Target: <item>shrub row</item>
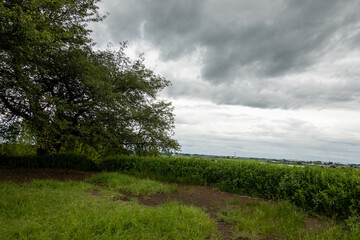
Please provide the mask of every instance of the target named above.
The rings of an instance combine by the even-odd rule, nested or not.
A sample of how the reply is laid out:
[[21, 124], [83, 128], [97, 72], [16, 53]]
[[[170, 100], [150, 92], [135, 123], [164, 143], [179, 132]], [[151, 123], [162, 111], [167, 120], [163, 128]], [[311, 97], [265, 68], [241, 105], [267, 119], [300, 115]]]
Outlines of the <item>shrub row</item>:
[[65, 154], [60, 154], [41, 157], [1, 157], [0, 164], [15, 167], [52, 168], [73, 169], [87, 171], [113, 171], [130, 172], [165, 180], [177, 182], [213, 186], [224, 191], [256, 197], [278, 200], [287, 200], [308, 211], [318, 214], [341, 219], [345, 219], [351, 216], [360, 214], [360, 174], [358, 169], [347, 168], [343, 169], [323, 168], [314, 166], [310, 167], [291, 167], [272, 164], [260, 164], [256, 161], [228, 160], [211, 161], [191, 158], [157, 157], [132, 157], [126, 156], [110, 157], [97, 164], [85, 155]]
[[360, 177], [359, 170], [350, 168], [343, 169], [323, 168], [315, 166], [299, 167], [294, 167], [271, 164], [261, 164], [257, 162], [241, 161], [243, 160], [233, 161], [226, 160], [218, 161], [209, 161], [197, 159], [175, 158], [156, 158], [124, 157], [109, 157], [99, 164], [100, 169], [108, 171], [133, 171], [165, 180], [195, 184], [214, 186], [224, 191], [256, 197], [278, 200], [288, 200], [298, 206], [308, 211], [318, 214], [341, 219], [345, 219], [351, 216], [360, 214]]
[[58, 154], [39, 156], [0, 156], [0, 165], [5, 166], [13, 167], [13, 168], [17, 167], [36, 168], [50, 168], [69, 169], [87, 171], [92, 171], [97, 170], [97, 166], [89, 157], [85, 155], [66, 153]]

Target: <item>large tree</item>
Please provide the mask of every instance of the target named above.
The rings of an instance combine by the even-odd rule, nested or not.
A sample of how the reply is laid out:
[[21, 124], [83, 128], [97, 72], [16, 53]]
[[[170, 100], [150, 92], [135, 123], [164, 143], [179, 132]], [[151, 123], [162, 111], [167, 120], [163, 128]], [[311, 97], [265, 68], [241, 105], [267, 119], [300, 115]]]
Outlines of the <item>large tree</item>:
[[179, 149], [179, 144], [171, 138], [174, 126], [174, 119], [171, 104], [157, 98], [158, 93], [171, 83], [143, 66], [143, 59], [133, 61], [124, 54], [125, 43], [118, 50], [94, 51], [92, 39], [88, 37], [90, 32], [86, 23], [103, 20], [98, 14], [96, 3], [100, 0], [1, 0], [0, 5], [0, 129], [4, 138], [12, 136], [20, 130], [25, 129], [34, 137], [39, 154], [58, 151], [65, 145], [74, 140], [88, 144], [106, 146], [114, 149], [145, 154]]

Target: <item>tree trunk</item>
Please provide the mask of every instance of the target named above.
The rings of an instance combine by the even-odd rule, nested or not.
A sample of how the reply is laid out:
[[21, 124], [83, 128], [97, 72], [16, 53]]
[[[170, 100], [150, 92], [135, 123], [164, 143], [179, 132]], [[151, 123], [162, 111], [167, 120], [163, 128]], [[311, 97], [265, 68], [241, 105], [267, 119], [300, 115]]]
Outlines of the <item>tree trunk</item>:
[[52, 146], [56, 153], [60, 153], [59, 152], [63, 144], [63, 142], [58, 142], [60, 143], [55, 144]]
[[43, 146], [45, 145], [39, 146], [38, 144], [37, 149], [37, 156], [40, 156], [47, 155], [49, 152], [48, 146]]

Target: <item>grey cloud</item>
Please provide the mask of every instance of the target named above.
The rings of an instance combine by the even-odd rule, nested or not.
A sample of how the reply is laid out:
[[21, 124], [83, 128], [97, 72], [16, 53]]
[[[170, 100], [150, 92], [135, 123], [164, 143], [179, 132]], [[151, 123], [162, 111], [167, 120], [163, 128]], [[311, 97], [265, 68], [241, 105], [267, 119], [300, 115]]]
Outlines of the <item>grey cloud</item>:
[[359, 86], [353, 76], [346, 78], [343, 86], [330, 86], [316, 83], [312, 84], [308, 81], [305, 85], [293, 79], [288, 81], [287, 76], [304, 72], [318, 63], [330, 51], [335, 48], [342, 48], [345, 53], [359, 49], [360, 30], [356, 27], [360, 21], [359, 9], [360, 1], [356, 0], [339, 1], [335, 0], [277, 0], [273, 1], [259, 0], [226, 0], [222, 1], [212, 0], [192, 0], [176, 1], [143, 0], [129, 1], [105, 1], [100, 9], [110, 12], [110, 16], [101, 25], [94, 25], [94, 37], [102, 42], [106, 41], [117, 42], [127, 40], [131, 41], [145, 40], [158, 50], [163, 61], [176, 60], [191, 53], [197, 49], [202, 48], [201, 83], [194, 81], [189, 85], [175, 79], [174, 87], [166, 91], [171, 96], [192, 96], [209, 99], [220, 104], [238, 104], [263, 108], [296, 108], [313, 104], [325, 105], [329, 102], [359, 102], [359, 94], [355, 92], [353, 84]]
[[147, 14], [144, 27], [144, 33], [145, 37], [161, 50], [162, 57], [166, 60], [176, 59], [176, 58], [193, 51], [198, 45], [197, 32], [201, 27], [202, 21], [201, 16], [202, 16], [201, 12], [203, 8], [203, 1], [171, 1], [161, 2], [160, 6], [155, 4], [145, 10]]
[[303, 82], [298, 79], [290, 79], [284, 78], [279, 81], [276, 79], [267, 79], [248, 81], [244, 81], [229, 83], [225, 83], [215, 86], [206, 82], [188, 82], [174, 81], [173, 86], [165, 90], [167, 95], [175, 98], [182, 97], [185, 95], [200, 99], [207, 99], [217, 104], [234, 105], [241, 105], [259, 108], [271, 108], [294, 109], [306, 107], [326, 108], [331, 107], [340, 108], [357, 109], [360, 102], [360, 80], [356, 78], [345, 80], [342, 83], [336, 82], [332, 84], [321, 82], [311, 79], [307, 79]]
[[[243, 68], [254, 64], [259, 66], [253, 70], [265, 76], [277, 76], [289, 73], [301, 71], [310, 66], [322, 55], [323, 48], [326, 47], [331, 38], [339, 29], [351, 23], [346, 21], [356, 21], [359, 19], [347, 18], [348, 10], [347, 5], [343, 4], [338, 1], [293, 1], [287, 4], [284, 2], [282, 6], [287, 6], [275, 14], [268, 13], [264, 16], [258, 16], [254, 11], [253, 21], [245, 25], [233, 25], [231, 29], [227, 26], [222, 26], [222, 29], [228, 29], [223, 33], [216, 34], [213, 36], [207, 36], [207, 39], [221, 38], [213, 44], [207, 40], [208, 44], [206, 46], [210, 49], [205, 57], [205, 68], [203, 72], [206, 79], [222, 82], [227, 75], [232, 72], [241, 71]], [[219, 65], [224, 65], [222, 73], [216, 70]], [[239, 74], [230, 74], [233, 80], [237, 78]]]
[[216, 83], [226, 81], [233, 81], [239, 78], [244, 67], [257, 66], [252, 70], [267, 76], [277, 76], [296, 71], [300, 71], [314, 63], [318, 56], [334, 34], [351, 23], [358, 22], [358, 1], [313, 0], [303, 1], [294, 0], [269, 2], [264, 0], [222, 1], [179, 1], [175, 0], [161, 1], [137, 0], [139, 1], [118, 1], [108, 2], [104, 5], [110, 13], [107, 24], [111, 25], [111, 39], [116, 41], [140, 39], [142, 23], [144, 37], [161, 51], [163, 59], [168, 60], [175, 59], [192, 51], [197, 47], [205, 48], [203, 75], [204, 79]]
[[[111, 33], [108, 41], [117, 42], [127, 40], [131, 42], [139, 39], [143, 36], [149, 41], [153, 43], [155, 47], [161, 50], [162, 57], [165, 59], [173, 59], [192, 51], [198, 44], [193, 37], [197, 35], [197, 29], [201, 28], [202, 21], [201, 14], [203, 1], [191, 1], [187, 0], [181, 1], [172, 0], [166, 1], [152, 1], [148, 0], [128, 1], [118, 1], [112, 1], [104, 2], [100, 7], [105, 11], [110, 12], [110, 16], [102, 23], [93, 25], [96, 40], [97, 35], [102, 35], [104, 30]], [[110, 28], [103, 29], [104, 25], [112, 27]]]

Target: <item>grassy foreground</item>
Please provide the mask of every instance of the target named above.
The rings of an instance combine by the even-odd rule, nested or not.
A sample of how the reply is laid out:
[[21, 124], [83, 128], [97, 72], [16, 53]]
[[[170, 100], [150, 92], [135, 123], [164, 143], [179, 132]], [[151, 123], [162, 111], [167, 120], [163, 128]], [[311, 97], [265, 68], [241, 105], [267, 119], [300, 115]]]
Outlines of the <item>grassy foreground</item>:
[[[34, 180], [29, 184], [0, 183], [0, 239], [130, 239], [221, 239], [217, 231], [215, 221], [201, 209], [193, 206], [186, 206], [175, 201], [156, 207], [150, 207], [139, 205], [135, 197], [132, 201], [120, 201], [122, 194], [129, 193], [137, 195], [150, 195], [156, 193], [169, 193], [179, 190], [173, 185], [165, 184], [147, 179], [141, 179], [118, 173], [100, 173], [89, 178], [86, 182], [42, 180]], [[283, 201], [276, 203], [255, 200], [246, 203], [234, 201], [229, 203], [228, 209], [219, 209], [218, 220], [231, 224], [234, 228], [234, 239], [249, 239], [258, 240], [262, 239], [295, 240], [330, 240], [335, 239], [358, 240], [360, 235], [359, 220], [354, 218], [345, 225], [327, 221], [326, 226], [314, 230], [306, 227], [306, 214], [287, 201]]]
[[[60, 182], [49, 180], [35, 180], [28, 184], [20, 184], [4, 183], [0, 184], [0, 235], [0, 239], [207, 239], [216, 233], [215, 222], [199, 208], [183, 205], [177, 202], [171, 202], [158, 207], [148, 207], [139, 205], [134, 201], [128, 202], [114, 201], [108, 196], [120, 194], [107, 188], [107, 195], [101, 197], [92, 195], [88, 192], [101, 189], [88, 183], [70, 181], [66, 182]], [[153, 192], [157, 191], [153, 189], [159, 188], [154, 184], [148, 188]], [[129, 192], [139, 192], [136, 188], [128, 187]], [[123, 174], [121, 178], [127, 178]], [[140, 185], [144, 183], [139, 181]]]

